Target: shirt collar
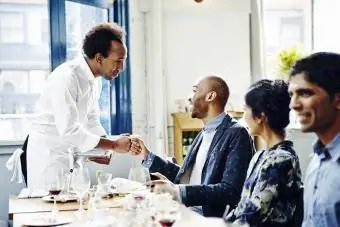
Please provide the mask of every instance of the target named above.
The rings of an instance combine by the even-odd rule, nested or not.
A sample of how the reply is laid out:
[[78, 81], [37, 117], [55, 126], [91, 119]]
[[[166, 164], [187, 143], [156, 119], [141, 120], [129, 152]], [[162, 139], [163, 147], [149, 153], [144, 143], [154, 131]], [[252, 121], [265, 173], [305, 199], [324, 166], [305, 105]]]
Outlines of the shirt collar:
[[224, 118], [226, 115], [226, 113], [222, 112], [222, 113], [218, 115], [214, 118], [208, 121], [204, 126], [203, 131], [207, 131], [207, 132], [211, 131], [215, 131], [222, 122]]
[[84, 56], [78, 56], [80, 57], [76, 60], [79, 62], [80, 67], [84, 73], [83, 74], [82, 76], [86, 78], [90, 83], [93, 82], [94, 82], [95, 78], [96, 78], [92, 72], [87, 62], [86, 61]]
[[319, 156], [321, 160], [334, 159], [338, 159], [340, 156], [340, 151], [339, 147], [338, 149], [336, 148], [340, 146], [340, 133], [338, 133], [332, 140], [330, 143], [325, 146], [324, 146], [319, 139], [313, 146], [314, 153], [315, 153]]
[[269, 151], [273, 150], [277, 150], [279, 148], [286, 150], [288, 150], [288, 149], [293, 147], [293, 142], [289, 140], [284, 140], [276, 144], [269, 149]]

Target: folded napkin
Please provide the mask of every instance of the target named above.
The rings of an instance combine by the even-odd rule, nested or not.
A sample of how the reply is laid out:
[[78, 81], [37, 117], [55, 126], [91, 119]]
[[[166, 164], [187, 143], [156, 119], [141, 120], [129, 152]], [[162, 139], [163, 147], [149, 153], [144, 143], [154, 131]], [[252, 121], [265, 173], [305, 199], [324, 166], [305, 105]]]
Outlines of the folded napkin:
[[36, 198], [41, 198], [49, 194], [48, 193], [46, 190], [40, 189], [35, 189], [23, 188], [19, 194], [18, 197], [19, 199]]
[[11, 178], [11, 182], [20, 183], [24, 183], [24, 177], [22, 172], [20, 156], [24, 151], [22, 149], [18, 148], [19, 149], [16, 149], [12, 155], [8, 160], [6, 163], [6, 166], [8, 170], [13, 172], [13, 174]]

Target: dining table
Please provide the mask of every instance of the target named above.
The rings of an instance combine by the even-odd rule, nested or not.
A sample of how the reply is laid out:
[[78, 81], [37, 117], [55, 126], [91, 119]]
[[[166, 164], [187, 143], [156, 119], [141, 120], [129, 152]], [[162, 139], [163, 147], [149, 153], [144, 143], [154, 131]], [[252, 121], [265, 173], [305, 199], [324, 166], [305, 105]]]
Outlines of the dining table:
[[[13, 195], [9, 199], [9, 213], [8, 211], [9, 220], [13, 220], [13, 227], [32, 226], [39, 226], [33, 224], [35, 219], [41, 219], [49, 216], [54, 203], [44, 201], [42, 198], [19, 198]], [[193, 226], [197, 227], [204, 226], [225, 227], [227, 226], [221, 218], [207, 218], [200, 215], [181, 204], [179, 208], [180, 214], [180, 218], [175, 222], [174, 227], [184, 227]], [[68, 221], [65, 226], [84, 226], [84, 223], [88, 222], [89, 218], [88, 202], [86, 200], [84, 203], [85, 215], [80, 221], [75, 212], [79, 207], [79, 202], [73, 201], [74, 202], [61, 203], [57, 203], [57, 209], [59, 210], [58, 217]], [[114, 197], [109, 199], [104, 200], [107, 214], [113, 217], [120, 215], [125, 211], [122, 205], [122, 197]], [[156, 224], [156, 226], [160, 226], [160, 224]]]

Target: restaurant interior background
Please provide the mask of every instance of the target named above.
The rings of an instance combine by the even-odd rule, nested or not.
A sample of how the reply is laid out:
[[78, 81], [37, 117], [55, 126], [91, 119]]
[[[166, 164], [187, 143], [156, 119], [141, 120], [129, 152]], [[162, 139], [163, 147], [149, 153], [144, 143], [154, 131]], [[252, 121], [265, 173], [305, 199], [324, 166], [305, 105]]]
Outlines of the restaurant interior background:
[[[7, 220], [9, 194], [17, 194], [25, 185], [10, 183], [11, 174], [6, 170], [6, 162], [16, 148], [21, 147], [29, 126], [30, 117], [35, 111], [35, 103], [43, 84], [51, 69], [65, 60], [70, 59], [79, 54], [79, 48], [83, 34], [95, 23], [108, 20], [120, 23], [128, 32], [129, 59], [127, 71], [116, 81], [104, 83], [102, 88], [101, 109], [101, 119], [107, 131], [112, 134], [131, 132], [142, 136], [153, 151], [164, 156], [173, 156], [174, 148], [173, 119], [171, 114], [184, 110], [184, 101], [190, 93], [192, 84], [200, 77], [210, 74], [216, 74], [225, 78], [229, 85], [231, 93], [227, 111], [242, 111], [244, 92], [251, 83], [262, 78], [277, 78], [277, 55], [283, 48], [297, 47], [305, 53], [316, 51], [329, 51], [340, 52], [340, 32], [333, 28], [335, 21], [339, 21], [340, 1], [333, 0], [205, 0], [200, 3], [190, 0], [117, 0], [113, 1], [95, 0], [0, 0], [0, 189], [0, 220]], [[289, 136], [294, 140], [304, 170], [307, 164], [314, 136], [310, 134], [302, 134], [292, 114], [292, 123], [289, 128]], [[100, 168], [113, 172], [114, 176], [126, 177], [132, 162], [130, 155], [117, 155], [108, 167], [91, 164], [93, 170]]]

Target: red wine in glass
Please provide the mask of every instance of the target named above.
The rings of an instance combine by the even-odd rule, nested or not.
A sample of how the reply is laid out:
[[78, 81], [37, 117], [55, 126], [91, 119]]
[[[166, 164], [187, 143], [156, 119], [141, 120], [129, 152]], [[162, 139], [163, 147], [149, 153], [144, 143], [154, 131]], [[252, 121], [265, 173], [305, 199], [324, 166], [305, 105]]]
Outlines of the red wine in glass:
[[49, 189], [49, 193], [52, 195], [59, 195], [62, 190], [61, 189], [57, 189], [53, 188], [55, 189]]
[[171, 227], [175, 222], [175, 220], [173, 219], [162, 219], [158, 221], [160, 222], [158, 223], [160, 223], [162, 227]]
[[135, 200], [140, 201], [145, 199], [145, 196], [143, 195], [135, 195], [133, 196]]

